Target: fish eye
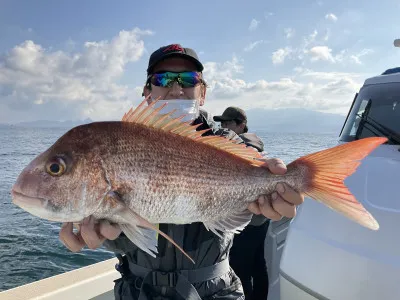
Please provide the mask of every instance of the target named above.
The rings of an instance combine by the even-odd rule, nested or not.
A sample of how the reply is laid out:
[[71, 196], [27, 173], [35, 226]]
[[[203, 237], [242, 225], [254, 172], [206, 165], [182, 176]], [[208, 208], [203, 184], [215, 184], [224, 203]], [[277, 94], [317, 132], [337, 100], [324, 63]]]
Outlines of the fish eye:
[[61, 158], [57, 157], [49, 162], [46, 166], [46, 172], [53, 176], [60, 176], [64, 173], [66, 169], [66, 165], [64, 160]]

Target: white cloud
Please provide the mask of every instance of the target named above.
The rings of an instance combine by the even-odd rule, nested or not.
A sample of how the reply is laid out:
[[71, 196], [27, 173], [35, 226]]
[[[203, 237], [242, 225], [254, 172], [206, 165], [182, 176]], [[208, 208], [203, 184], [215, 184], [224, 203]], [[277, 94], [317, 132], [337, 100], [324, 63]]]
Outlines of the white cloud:
[[316, 39], [318, 35], [318, 32], [315, 28], [314, 31], [310, 34], [307, 36], [303, 37], [303, 40], [299, 47], [294, 50], [293, 52], [297, 53], [297, 58], [301, 60], [302, 60], [306, 57], [305, 56], [309, 51], [309, 47], [313, 44], [314, 44]]
[[249, 30], [251, 31], [255, 31], [253, 30], [257, 29], [258, 26], [260, 22], [258, 20], [254, 19], [252, 19], [250, 24], [249, 26]]
[[253, 42], [248, 45], [244, 48], [244, 51], [249, 52], [253, 50], [254, 48], [263, 43], [264, 43], [264, 40], [259, 40], [254, 42]]
[[335, 60], [331, 53], [332, 51], [329, 47], [325, 46], [317, 46], [312, 48], [311, 48], [309, 52], [310, 52], [312, 62], [313, 61], [317, 61], [321, 60], [326, 61], [335, 62]]
[[287, 60], [298, 60], [303, 65], [309, 61], [312, 62], [316, 62], [343, 63], [362, 64], [361, 57], [374, 52], [370, 49], [364, 49], [357, 53], [351, 52], [346, 49], [335, 51], [325, 44], [326, 44], [329, 38], [330, 32], [328, 28], [323, 36], [315, 29], [313, 32], [303, 37], [301, 41], [298, 45], [291, 46], [287, 46], [284, 48], [279, 48], [273, 52], [271, 58], [273, 64], [282, 64]]
[[362, 63], [360, 59], [363, 56], [367, 55], [374, 52], [373, 51], [372, 49], [364, 49], [358, 53], [351, 55], [350, 58], [354, 63], [359, 64], [361, 65]]
[[315, 40], [318, 35], [318, 32], [315, 28], [314, 31], [306, 37], [304, 39], [304, 47], [306, 47], [310, 44], [315, 41]]
[[336, 22], [338, 18], [337, 17], [337, 16], [332, 13], [328, 13], [330, 14], [325, 15], [325, 19], [335, 22]]
[[118, 78], [123, 74], [126, 64], [137, 61], [143, 54], [145, 50], [142, 37], [153, 33], [135, 28], [130, 31], [122, 31], [110, 41], [85, 42], [82, 52], [70, 54], [62, 51], [53, 51], [46, 49], [30, 40], [24, 42], [16, 46], [0, 58], [0, 110], [11, 112], [17, 110], [20, 116], [27, 120], [33, 117], [46, 119], [74, 119], [90, 117], [94, 119], [101, 119], [120, 118], [122, 111], [132, 104], [132, 97], [136, 97], [136, 93], [127, 87], [117, 83]]
[[334, 55], [332, 53], [332, 49], [326, 46], [318, 46], [311, 48], [309, 52], [308, 52], [311, 57], [311, 62], [320, 61], [327, 61], [333, 63], [345, 63], [349, 62], [357, 64], [362, 64], [360, 58], [374, 52], [370, 49], [364, 49], [359, 52], [354, 54], [350, 54], [347, 50], [341, 50], [338, 54]]
[[287, 56], [288, 56], [292, 53], [292, 49], [288, 47], [284, 47], [286, 48], [281, 48], [272, 53], [272, 60], [273, 64], [280, 64], [284, 63], [285, 60]]
[[288, 46], [284, 48], [280, 48], [273, 52], [271, 57], [272, 59], [272, 63], [275, 64], [282, 64], [284, 63], [286, 59], [297, 59], [302, 60], [306, 57], [305, 56], [309, 51], [309, 46], [314, 43], [315, 40], [318, 34], [318, 30], [314, 30], [312, 33], [307, 36], [303, 37], [302, 41], [299, 46], [291, 47]]
[[331, 33], [329, 29], [327, 29], [325, 30], [325, 34], [323, 38], [323, 39], [325, 42], [329, 40], [330, 36], [330, 32]]
[[362, 64], [359, 58], [360, 57], [355, 56], [357, 55], [352, 55], [351, 58], [356, 64]]
[[295, 33], [294, 29], [290, 28], [285, 28], [284, 30], [286, 38], [289, 39], [293, 37]]
[[[210, 88], [207, 94], [206, 108], [210, 110], [213, 114], [218, 113], [230, 105], [237, 105], [247, 109], [258, 107], [259, 108], [299, 108], [299, 107], [321, 111], [346, 113], [355, 93], [359, 89], [363, 82], [364, 77], [360, 74], [347, 73], [341, 72], [316, 72], [309, 69], [296, 68], [294, 77], [285, 77], [271, 81], [267, 81], [262, 79], [252, 82], [248, 82], [240, 78], [240, 72], [229, 72], [233, 76], [228, 77], [220, 76], [221, 77], [206, 78], [210, 84]], [[238, 60], [223, 64], [210, 63], [208, 64], [214, 66], [213, 71], [215, 75], [225, 71], [224, 66], [228, 65], [238, 65]], [[241, 68], [236, 66], [236, 70]]]
[[208, 83], [215, 81], [223, 80], [227, 78], [231, 78], [238, 74], [243, 73], [243, 66], [240, 59], [234, 54], [231, 61], [227, 61], [222, 63], [212, 62], [208, 62], [204, 63], [204, 69], [203, 73]]

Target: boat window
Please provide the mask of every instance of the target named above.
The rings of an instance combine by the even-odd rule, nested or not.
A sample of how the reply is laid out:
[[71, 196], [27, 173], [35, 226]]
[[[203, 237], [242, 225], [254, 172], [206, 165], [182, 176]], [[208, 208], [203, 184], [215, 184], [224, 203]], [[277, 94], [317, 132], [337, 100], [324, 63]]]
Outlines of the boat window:
[[345, 125], [340, 139], [343, 141], [350, 141], [367, 137], [376, 136], [380, 136], [389, 137], [389, 144], [400, 144], [400, 83], [388, 83], [384, 84], [364, 86], [360, 91], [355, 101]]
[[362, 115], [365, 111], [366, 105], [367, 107], [368, 100], [364, 100], [361, 100], [361, 104], [360, 104], [358, 112], [356, 114], [354, 122], [351, 129], [350, 136], [356, 137], [355, 136], [359, 128], [360, 122], [363, 115]]

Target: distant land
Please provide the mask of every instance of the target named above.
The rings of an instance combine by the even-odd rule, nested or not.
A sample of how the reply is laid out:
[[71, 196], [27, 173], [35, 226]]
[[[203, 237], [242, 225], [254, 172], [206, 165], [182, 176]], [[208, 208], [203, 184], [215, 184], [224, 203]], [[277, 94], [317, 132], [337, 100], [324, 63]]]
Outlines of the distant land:
[[[247, 110], [249, 130], [265, 130], [273, 132], [302, 133], [338, 133], [342, 127], [346, 116], [335, 114], [323, 113], [305, 109], [280, 109], [276, 110], [258, 109]], [[89, 118], [84, 120], [66, 121], [56, 121], [42, 120], [27, 122], [21, 122], [13, 124], [0, 124], [0, 128], [17, 127], [44, 128], [71, 128], [75, 126], [92, 122]]]
[[84, 120], [79, 120], [71, 121], [73, 120], [59, 121], [41, 120], [33, 121], [21, 122], [10, 124], [0, 124], [0, 128], [15, 127], [19, 127], [40, 128], [71, 128], [76, 126], [92, 122], [94, 121], [89, 118], [88, 118]]
[[265, 130], [273, 132], [302, 133], [339, 133], [347, 116], [337, 114], [325, 113], [304, 109], [296, 108], [293, 109], [279, 109], [275, 110], [255, 109], [247, 110], [246, 112], [248, 119], [248, 123], [249, 131], [258, 129], [259, 130]]

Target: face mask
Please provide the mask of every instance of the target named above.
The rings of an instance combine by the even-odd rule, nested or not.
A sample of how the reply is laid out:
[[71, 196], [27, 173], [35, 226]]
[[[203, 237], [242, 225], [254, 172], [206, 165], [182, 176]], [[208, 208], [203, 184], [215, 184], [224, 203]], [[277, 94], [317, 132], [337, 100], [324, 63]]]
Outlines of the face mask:
[[173, 118], [179, 117], [184, 115], [186, 116], [182, 119], [180, 119], [184, 122], [192, 121], [196, 119], [199, 115], [199, 101], [195, 99], [185, 100], [187, 99], [171, 99], [169, 100], [158, 100], [156, 104], [152, 107], [157, 108], [166, 103], [168, 104], [158, 113], [164, 114], [176, 109], [176, 110], [172, 115]]

